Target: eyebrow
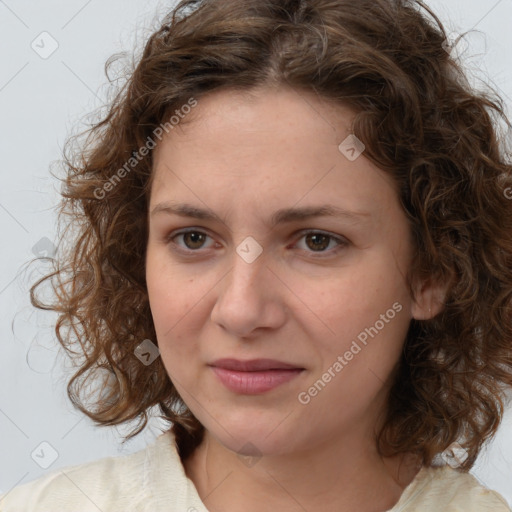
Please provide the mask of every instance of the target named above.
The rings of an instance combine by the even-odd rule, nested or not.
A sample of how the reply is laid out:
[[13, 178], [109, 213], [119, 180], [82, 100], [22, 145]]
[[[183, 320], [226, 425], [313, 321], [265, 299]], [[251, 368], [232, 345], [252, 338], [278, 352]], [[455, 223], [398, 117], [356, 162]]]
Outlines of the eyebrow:
[[[369, 212], [357, 212], [351, 211], [332, 205], [324, 205], [320, 206], [315, 206], [295, 208], [286, 208], [278, 210], [270, 217], [270, 226], [274, 227], [280, 224], [290, 223], [294, 221], [299, 221], [322, 216], [329, 217], [344, 218], [356, 222], [366, 222], [371, 215]], [[205, 220], [216, 221], [224, 224], [225, 223], [220, 217], [210, 210], [201, 208], [188, 204], [176, 204], [168, 202], [164, 202], [156, 205], [153, 209], [150, 214], [152, 216], [159, 213], [174, 214], [179, 216]]]

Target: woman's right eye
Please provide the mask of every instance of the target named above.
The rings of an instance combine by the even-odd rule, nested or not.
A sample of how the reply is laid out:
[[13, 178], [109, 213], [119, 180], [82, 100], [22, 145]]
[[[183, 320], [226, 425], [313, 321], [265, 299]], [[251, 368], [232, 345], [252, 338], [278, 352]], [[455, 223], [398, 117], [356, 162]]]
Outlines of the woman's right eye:
[[[168, 237], [168, 241], [177, 246], [180, 251], [187, 252], [197, 252], [197, 250], [203, 248], [206, 239], [211, 237], [205, 233], [196, 229], [189, 230], [183, 231], [176, 233], [174, 233]], [[184, 246], [180, 244], [175, 241], [176, 239], [180, 239], [180, 236]]]

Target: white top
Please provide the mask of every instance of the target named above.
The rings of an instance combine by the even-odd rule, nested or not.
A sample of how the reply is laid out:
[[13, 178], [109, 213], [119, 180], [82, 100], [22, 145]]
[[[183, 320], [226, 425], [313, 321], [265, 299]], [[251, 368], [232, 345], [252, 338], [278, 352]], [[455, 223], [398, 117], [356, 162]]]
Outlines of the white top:
[[[170, 430], [161, 434], [152, 444], [133, 454], [109, 457], [82, 464], [63, 468], [16, 487], [0, 497], [0, 512], [202, 512], [209, 512], [200, 498], [193, 482], [187, 477], [176, 448], [173, 434]], [[398, 503], [387, 512], [512, 512], [503, 497], [479, 484], [476, 478], [470, 474], [457, 471], [449, 466], [436, 467], [423, 467], [404, 491]]]

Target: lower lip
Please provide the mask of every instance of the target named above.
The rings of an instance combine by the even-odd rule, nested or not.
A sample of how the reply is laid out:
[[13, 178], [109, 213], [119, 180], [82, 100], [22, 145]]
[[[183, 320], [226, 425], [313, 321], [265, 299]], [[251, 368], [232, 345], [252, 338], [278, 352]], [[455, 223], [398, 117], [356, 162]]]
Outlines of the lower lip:
[[300, 369], [281, 369], [261, 371], [238, 371], [230, 370], [218, 367], [212, 367], [212, 369], [224, 385], [230, 390], [236, 393], [243, 394], [260, 394], [271, 390], [291, 380], [299, 375], [304, 370]]

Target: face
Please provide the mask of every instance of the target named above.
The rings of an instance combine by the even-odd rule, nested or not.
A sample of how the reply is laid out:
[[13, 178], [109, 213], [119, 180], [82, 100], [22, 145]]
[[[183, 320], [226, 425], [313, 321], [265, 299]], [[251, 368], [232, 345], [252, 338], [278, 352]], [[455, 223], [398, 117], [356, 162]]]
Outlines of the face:
[[[183, 400], [209, 433], [229, 449], [237, 452], [248, 442], [263, 454], [288, 453], [330, 441], [348, 431], [368, 432], [383, 402], [387, 382], [398, 360], [411, 318], [422, 314], [419, 305], [410, 298], [405, 280], [412, 253], [410, 230], [391, 178], [362, 155], [337, 148], [349, 136], [353, 113], [348, 108], [334, 107], [311, 95], [285, 88], [253, 90], [251, 95], [225, 91], [212, 93], [200, 99], [186, 123], [169, 132], [155, 150], [149, 217], [146, 276], [152, 314], [163, 364]], [[227, 357], [242, 362], [271, 358], [251, 372], [219, 362]]]

